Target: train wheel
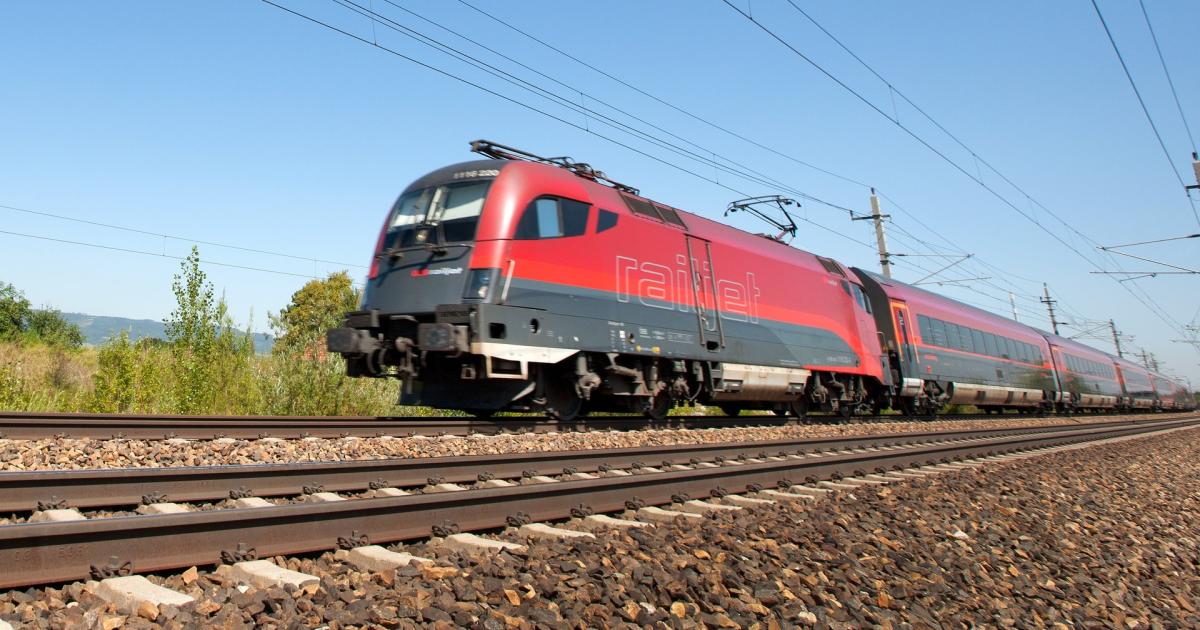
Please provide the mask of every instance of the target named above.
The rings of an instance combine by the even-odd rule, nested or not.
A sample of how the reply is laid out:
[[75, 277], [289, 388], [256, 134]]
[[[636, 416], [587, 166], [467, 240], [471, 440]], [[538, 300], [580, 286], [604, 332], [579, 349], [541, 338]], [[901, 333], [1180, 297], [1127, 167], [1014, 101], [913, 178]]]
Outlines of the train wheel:
[[722, 405], [718, 405], [718, 408], [727, 416], [736, 417], [740, 415], [742, 410], [741, 406], [729, 404], [724, 404]]
[[667, 419], [670, 411], [673, 407], [673, 401], [670, 396], [664, 391], [651, 399], [643, 412], [646, 417], [656, 422], [661, 422]]
[[553, 386], [547, 386], [545, 394], [546, 401], [544, 407], [546, 415], [558, 421], [569, 422], [574, 420], [583, 415], [584, 401], [575, 393], [574, 388], [564, 381], [560, 382], [555, 382]]
[[799, 400], [789, 402], [787, 405], [787, 412], [798, 419], [802, 424], [807, 423], [808, 405], [807, 397]]
[[465, 410], [474, 417], [480, 419], [489, 419], [494, 416], [497, 410], [471, 409]]
[[849, 423], [853, 415], [854, 408], [853, 405], [842, 403], [839, 407], [837, 414], [837, 424], [844, 424]]

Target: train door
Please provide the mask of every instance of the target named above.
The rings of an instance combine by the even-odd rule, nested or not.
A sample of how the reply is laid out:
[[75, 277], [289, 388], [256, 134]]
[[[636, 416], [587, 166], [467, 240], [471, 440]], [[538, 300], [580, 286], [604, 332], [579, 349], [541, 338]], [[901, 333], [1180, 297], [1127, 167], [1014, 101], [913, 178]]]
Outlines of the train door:
[[712, 264], [711, 243], [707, 240], [688, 234], [684, 236], [691, 279], [693, 302], [695, 306], [700, 343], [710, 351], [717, 351], [724, 347], [725, 341], [716, 293], [715, 271]]
[[892, 301], [891, 306], [896, 338], [899, 346], [898, 353], [902, 366], [903, 376], [914, 377], [917, 365], [919, 361], [912, 332], [912, 321], [907, 305], [901, 301]]

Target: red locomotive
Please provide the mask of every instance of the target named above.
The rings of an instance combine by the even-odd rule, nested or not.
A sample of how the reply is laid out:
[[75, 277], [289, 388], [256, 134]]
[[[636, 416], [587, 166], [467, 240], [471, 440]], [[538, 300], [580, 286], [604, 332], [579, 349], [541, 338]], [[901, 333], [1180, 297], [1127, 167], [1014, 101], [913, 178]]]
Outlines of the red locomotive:
[[583, 163], [542, 157], [481, 140], [471, 148], [491, 158], [444, 167], [417, 180], [399, 196], [380, 231], [361, 310], [348, 314], [343, 326], [328, 332], [328, 348], [345, 356], [349, 375], [402, 378], [401, 403], [465, 410], [483, 416], [499, 410], [537, 410], [559, 419], [571, 419], [588, 410], [641, 412], [660, 419], [676, 404], [715, 404], [730, 414], [754, 408], [802, 416], [812, 409], [848, 416], [893, 407], [930, 412], [945, 403], [970, 403], [981, 407], [1034, 409], [1078, 402], [1062, 395], [1048, 338], [1033, 329], [933, 294], [650, 200]]

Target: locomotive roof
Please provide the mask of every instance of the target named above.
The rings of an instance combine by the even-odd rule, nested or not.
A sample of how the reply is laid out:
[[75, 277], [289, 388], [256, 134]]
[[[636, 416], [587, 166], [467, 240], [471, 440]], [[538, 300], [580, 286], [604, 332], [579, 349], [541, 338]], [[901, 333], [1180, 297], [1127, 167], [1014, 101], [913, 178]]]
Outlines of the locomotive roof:
[[487, 159], [462, 162], [443, 167], [428, 173], [419, 178], [408, 186], [405, 191], [424, 188], [456, 179], [455, 175], [461, 173], [475, 171], [499, 170], [512, 162], [509, 160]]

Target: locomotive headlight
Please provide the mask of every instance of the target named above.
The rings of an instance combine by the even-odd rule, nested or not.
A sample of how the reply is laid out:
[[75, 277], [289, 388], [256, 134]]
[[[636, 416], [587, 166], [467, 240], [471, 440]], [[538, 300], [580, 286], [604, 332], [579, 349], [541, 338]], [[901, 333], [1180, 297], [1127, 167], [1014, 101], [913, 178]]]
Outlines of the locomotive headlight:
[[414, 238], [414, 242], [419, 245], [425, 243], [428, 239], [430, 230], [423, 228], [416, 231]]
[[498, 269], [475, 269], [470, 272], [464, 296], [466, 298], [486, 299], [489, 294], [490, 287], [494, 278], [498, 276]]

